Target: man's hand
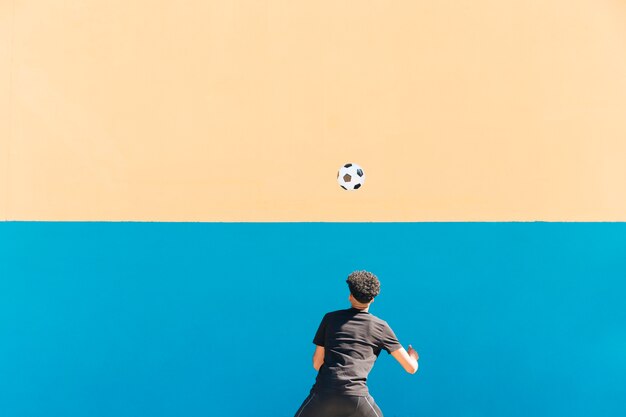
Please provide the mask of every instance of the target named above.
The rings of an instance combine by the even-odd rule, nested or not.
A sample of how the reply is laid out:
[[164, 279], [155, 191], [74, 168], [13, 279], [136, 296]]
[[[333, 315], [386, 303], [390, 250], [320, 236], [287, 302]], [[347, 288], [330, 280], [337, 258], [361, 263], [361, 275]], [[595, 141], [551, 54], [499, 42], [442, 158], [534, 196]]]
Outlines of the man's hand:
[[409, 344], [409, 352], [402, 347], [390, 353], [402, 366], [407, 372], [413, 374], [417, 372], [419, 366], [418, 363], [418, 355], [416, 351]]
[[325, 348], [322, 346], [317, 345], [313, 356], [313, 367], [317, 370], [319, 371], [319, 368], [323, 365], [324, 361], [325, 352]]

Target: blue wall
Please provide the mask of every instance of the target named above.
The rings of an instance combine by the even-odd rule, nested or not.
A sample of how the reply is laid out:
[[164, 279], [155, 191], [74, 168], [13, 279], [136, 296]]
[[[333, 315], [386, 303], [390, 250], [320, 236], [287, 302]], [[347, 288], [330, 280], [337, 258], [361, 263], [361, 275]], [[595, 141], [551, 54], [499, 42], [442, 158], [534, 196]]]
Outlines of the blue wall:
[[405, 347], [410, 343], [420, 352], [420, 370], [414, 375], [406, 374], [390, 355], [382, 352], [369, 378], [370, 391], [387, 417], [435, 416], [547, 416], [626, 416], [626, 223], [282, 223], [278, 224], [220, 223], [0, 223], [0, 408], [2, 416], [116, 416], [277, 416], [292, 417], [314, 382], [312, 337], [324, 312], [348, 307], [346, 277], [353, 269], [367, 269], [379, 275], [383, 290], [369, 311], [388, 321]]

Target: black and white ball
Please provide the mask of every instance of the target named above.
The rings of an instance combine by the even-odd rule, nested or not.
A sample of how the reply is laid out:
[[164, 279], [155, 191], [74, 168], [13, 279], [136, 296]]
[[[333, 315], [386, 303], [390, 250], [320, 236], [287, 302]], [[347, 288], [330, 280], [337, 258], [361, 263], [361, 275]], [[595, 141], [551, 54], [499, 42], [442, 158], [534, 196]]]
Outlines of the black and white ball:
[[347, 163], [341, 167], [338, 171], [337, 176], [337, 180], [340, 186], [345, 190], [351, 191], [361, 188], [365, 180], [365, 175], [363, 169], [358, 165], [354, 163]]

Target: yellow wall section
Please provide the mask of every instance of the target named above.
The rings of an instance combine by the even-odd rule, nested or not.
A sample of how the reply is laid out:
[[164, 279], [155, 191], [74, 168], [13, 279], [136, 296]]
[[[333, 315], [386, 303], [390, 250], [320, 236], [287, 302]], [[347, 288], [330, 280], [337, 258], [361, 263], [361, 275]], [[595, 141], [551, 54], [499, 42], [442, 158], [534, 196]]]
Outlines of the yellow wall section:
[[[317, 221], [542, 220], [626, 220], [626, 2], [615, 0], [575, 0], [510, 1], [494, 0], [422, 1], [259, 1], [92, 0], [42, 1], [0, 1], [0, 212], [3, 218], [36, 220]], [[361, 163], [368, 177], [364, 188], [352, 194], [341, 190], [335, 180], [337, 168], [345, 162]]]
[[8, 187], [10, 142], [11, 134], [11, 126], [10, 122], [12, 117], [10, 104], [11, 100], [11, 71], [12, 65], [11, 60], [13, 43], [12, 34], [14, 33], [13, 4], [10, 2], [0, 2], [0, 220], [8, 217], [8, 209], [7, 205], [9, 200]]

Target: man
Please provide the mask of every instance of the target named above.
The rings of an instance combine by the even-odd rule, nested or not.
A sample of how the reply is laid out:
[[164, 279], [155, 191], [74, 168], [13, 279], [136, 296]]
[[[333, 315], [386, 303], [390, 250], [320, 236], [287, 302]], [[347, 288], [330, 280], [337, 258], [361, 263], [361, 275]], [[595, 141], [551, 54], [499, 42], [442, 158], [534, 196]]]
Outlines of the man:
[[383, 349], [393, 356], [407, 372], [414, 374], [418, 368], [418, 353], [409, 345], [408, 353], [401, 345], [387, 322], [369, 313], [369, 308], [374, 299], [380, 292], [380, 283], [375, 275], [366, 271], [355, 271], [348, 276], [350, 308], [330, 312], [324, 315], [312, 342], [317, 345], [313, 357], [313, 366], [318, 372], [315, 383], [294, 417], [384, 417], [368, 390], [366, 379], [378, 356]]

